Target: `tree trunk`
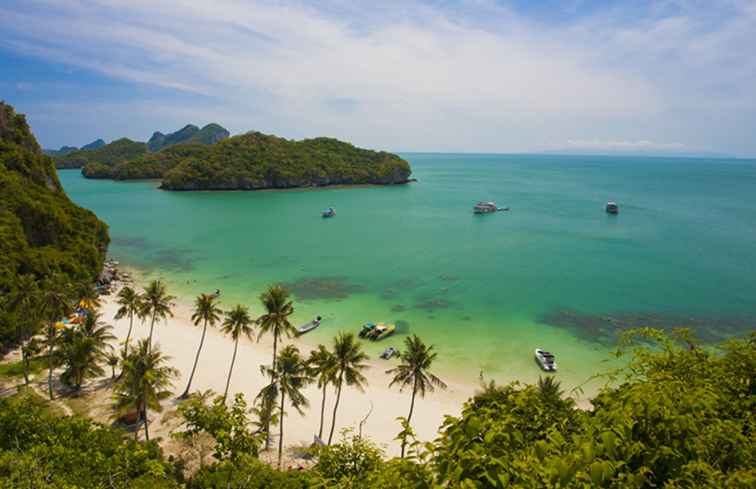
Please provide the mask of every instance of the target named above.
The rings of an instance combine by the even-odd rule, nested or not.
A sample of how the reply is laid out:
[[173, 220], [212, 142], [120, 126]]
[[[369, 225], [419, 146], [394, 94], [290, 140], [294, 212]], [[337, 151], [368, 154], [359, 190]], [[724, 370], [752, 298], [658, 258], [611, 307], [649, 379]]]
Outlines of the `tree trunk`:
[[[417, 387], [417, 378], [415, 378], [413, 385], [413, 389], [411, 399], [411, 403], [409, 413], [407, 419], [407, 424], [410, 424], [413, 412], [416, 395]], [[406, 445], [406, 437], [402, 438], [401, 453], [401, 458], [404, 458]]]
[[235, 341], [234, 353], [233, 353], [231, 365], [229, 371], [226, 385], [223, 397], [224, 402], [225, 402], [229, 388], [230, 384], [231, 377], [234, 365], [237, 352], [238, 344], [238, 336]]
[[328, 444], [329, 445], [331, 444], [334, 431], [337, 411], [339, 404], [342, 387], [343, 379], [343, 371], [339, 377], [337, 388], [337, 395], [333, 410], [332, 423], [329, 435]]
[[54, 330], [54, 326], [50, 326], [48, 333], [48, 388], [50, 400], [54, 400], [53, 385], [53, 348]]
[[[148, 411], [147, 406], [145, 400], [142, 410], [143, 419], [144, 423], [145, 435], [145, 441], [149, 441], [148, 419]], [[145, 398], [146, 400], [146, 396], [145, 394]]]
[[[278, 335], [277, 331], [274, 331], [274, 335], [273, 356], [271, 374], [271, 386], [275, 381], [275, 370], [276, 366], [277, 346]], [[270, 447], [270, 420], [268, 420], [266, 424], [266, 433], [265, 450], [268, 450]]]
[[281, 405], [280, 409], [279, 430], [278, 465], [278, 469], [281, 470], [282, 462], [283, 435], [284, 408], [285, 391], [281, 388]]
[[128, 351], [128, 348], [133, 325], [133, 313], [131, 313], [130, 316], [130, 323], [129, 328], [125, 342], [124, 347], [123, 356], [125, 357]]
[[151, 324], [150, 333], [148, 343], [148, 352], [151, 352], [152, 339], [155, 321], [156, 317], [153, 313]]
[[322, 395], [321, 409], [320, 424], [318, 436], [322, 441], [324, 422], [324, 413], [326, 400], [326, 396], [327, 384], [323, 384], [323, 397]]
[[30, 368], [28, 355], [23, 349], [22, 351], [22, 357], [23, 373], [24, 377], [25, 385], [29, 385], [29, 370]]
[[207, 325], [207, 319], [204, 322], [203, 330], [200, 343], [195, 357], [195, 360], [190, 376], [186, 389], [180, 398], [184, 399], [188, 397], [191, 385], [196, 369], [201, 351], [204, 341], [206, 333]]

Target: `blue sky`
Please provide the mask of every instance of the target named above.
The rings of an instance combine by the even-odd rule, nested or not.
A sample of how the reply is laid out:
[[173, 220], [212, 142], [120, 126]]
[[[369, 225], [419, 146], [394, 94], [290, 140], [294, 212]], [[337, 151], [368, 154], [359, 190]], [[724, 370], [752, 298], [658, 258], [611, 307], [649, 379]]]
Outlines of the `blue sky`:
[[220, 122], [234, 134], [254, 129], [294, 138], [329, 135], [365, 146], [400, 151], [447, 151], [518, 152], [565, 150], [598, 152], [719, 153], [756, 157], [756, 0], [563, 1], [417, 0], [373, 2], [268, 0], [6, 0], [0, 4], [0, 96], [26, 115], [43, 146], [82, 145], [102, 136], [107, 141], [123, 136], [145, 140], [156, 130], [172, 131], [188, 123]]

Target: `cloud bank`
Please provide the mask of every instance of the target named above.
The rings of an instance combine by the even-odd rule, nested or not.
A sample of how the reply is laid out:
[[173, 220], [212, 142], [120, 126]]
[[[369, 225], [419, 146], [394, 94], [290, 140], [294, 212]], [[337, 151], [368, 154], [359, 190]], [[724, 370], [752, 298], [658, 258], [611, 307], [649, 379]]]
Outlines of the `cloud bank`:
[[555, 145], [621, 146], [652, 151], [655, 141], [676, 141], [680, 146], [756, 155], [756, 56], [756, 2], [746, 0], [653, 2], [641, 8], [612, 4], [561, 20], [545, 18], [511, 4], [490, 1], [353, 3], [333, 0], [319, 2], [216, 0], [27, 0], [0, 7], [1, 48], [133, 84], [154, 87], [176, 95], [136, 100], [100, 99], [87, 104], [66, 104], [66, 100], [40, 100], [29, 116], [47, 118], [51, 129], [55, 120], [123, 110], [119, 124], [91, 124], [91, 129], [121, 130], [144, 138], [151, 130], [176, 128], [187, 122], [219, 121], [234, 132], [256, 129], [292, 137], [331, 135], [369, 146], [399, 150], [536, 151]]

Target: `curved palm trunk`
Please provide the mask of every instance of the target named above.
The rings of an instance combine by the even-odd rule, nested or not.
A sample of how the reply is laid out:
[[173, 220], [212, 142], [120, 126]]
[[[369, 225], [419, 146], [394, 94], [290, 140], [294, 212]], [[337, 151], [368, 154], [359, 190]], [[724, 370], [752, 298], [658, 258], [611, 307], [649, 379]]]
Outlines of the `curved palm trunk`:
[[280, 415], [279, 426], [278, 461], [278, 468], [280, 471], [282, 464], [282, 456], [283, 438], [284, 404], [285, 396], [285, 392], [282, 388], [281, 393], [281, 398]]
[[[278, 333], [277, 329], [274, 333], [274, 337], [273, 354], [271, 376], [271, 385], [273, 385], [275, 381], [275, 375], [277, 352], [277, 347]], [[270, 420], [268, 420], [266, 424], [266, 433], [265, 450], [268, 450], [270, 447]]]
[[53, 351], [54, 327], [50, 325], [48, 333], [48, 387], [50, 401], [54, 399], [53, 386]]
[[151, 352], [151, 348], [153, 335], [154, 326], [156, 318], [154, 314], [153, 314], [151, 323], [150, 332], [148, 343], [148, 353]]
[[343, 371], [339, 377], [337, 388], [337, 393], [336, 400], [334, 406], [332, 420], [332, 424], [330, 430], [328, 441], [328, 445], [331, 444], [334, 431], [337, 411], [339, 404], [343, 381]]
[[200, 343], [195, 357], [195, 360], [190, 376], [186, 389], [180, 398], [188, 398], [190, 389], [196, 369], [201, 351], [204, 341], [206, 333], [207, 325], [207, 319], [204, 322], [203, 330]]
[[232, 373], [234, 366], [238, 345], [238, 338], [236, 338], [235, 343], [234, 352], [232, 358], [232, 360], [229, 371], [226, 385], [223, 397], [224, 402], [225, 402], [229, 388]]
[[323, 392], [321, 404], [320, 426], [319, 427], [318, 437], [322, 440], [324, 423], [324, 413], [326, 401], [326, 396], [327, 384], [323, 384]]
[[[416, 395], [417, 387], [417, 378], [414, 379], [413, 389], [411, 399], [411, 403], [409, 413], [407, 419], [407, 424], [410, 424], [413, 412]], [[401, 458], [404, 458], [406, 445], [406, 437], [402, 439], [401, 452]]]
[[131, 313], [130, 316], [130, 322], [129, 329], [127, 335], [127, 337], [125, 341], [124, 348], [123, 356], [125, 357], [128, 351], [128, 347], [132, 331], [133, 323], [133, 313]]

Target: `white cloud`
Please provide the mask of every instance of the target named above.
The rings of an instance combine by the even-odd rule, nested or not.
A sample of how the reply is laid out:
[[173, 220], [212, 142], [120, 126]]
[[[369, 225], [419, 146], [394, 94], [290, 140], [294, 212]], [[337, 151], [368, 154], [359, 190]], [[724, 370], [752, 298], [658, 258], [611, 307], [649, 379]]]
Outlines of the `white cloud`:
[[[355, 5], [337, 0], [308, 4], [290, 0], [281, 2], [230, 0], [201, 1], [161, 0], [32, 0], [11, 8], [0, 8], [0, 30], [11, 48], [132, 82], [155, 85], [212, 98], [219, 121], [237, 133], [254, 127], [295, 137], [329, 134], [369, 146], [402, 149], [505, 151], [539, 150], [569, 134], [596, 134], [597, 141], [638, 144], [663, 137], [692, 146], [756, 154], [756, 138], [746, 139], [756, 124], [756, 60], [750, 51], [756, 43], [756, 12], [751, 1], [726, 0], [722, 3], [656, 2], [653, 9], [610, 9], [565, 25], [543, 24], [492, 2], [467, 0], [442, 8], [419, 2]], [[175, 120], [177, 128], [188, 120]], [[194, 109], [205, 112], [205, 103]]]

